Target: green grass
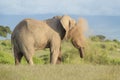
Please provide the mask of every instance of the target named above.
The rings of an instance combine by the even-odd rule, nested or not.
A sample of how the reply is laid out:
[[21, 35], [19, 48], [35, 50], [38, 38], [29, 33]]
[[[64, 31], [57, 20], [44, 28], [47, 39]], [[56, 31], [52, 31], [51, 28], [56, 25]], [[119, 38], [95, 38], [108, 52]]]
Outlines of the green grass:
[[77, 49], [73, 47], [71, 43], [69, 41], [67, 42], [63, 42], [62, 45], [62, 55], [63, 59], [62, 60], [62, 64], [58, 65], [50, 65], [49, 62], [50, 58], [49, 49], [48, 49], [37, 51], [36, 52], [33, 58], [35, 64], [32, 66], [27, 65], [25, 58], [22, 59], [22, 64], [17, 66], [14, 65], [14, 59], [11, 46], [10, 40], [1, 40], [0, 43], [0, 80], [120, 80], [120, 75], [119, 77], [120, 71], [120, 43], [118, 42], [110, 41], [106, 42], [94, 41], [88, 41], [88, 43], [86, 45], [84, 57], [82, 60], [79, 56], [79, 53]]
[[35, 66], [23, 65], [16, 66], [10, 65], [2, 65], [1, 63], [0, 68], [0, 80], [120, 80], [120, 75], [119, 77], [120, 71], [120, 66], [118, 65], [96, 65], [86, 64], [76, 65], [78, 64], [73, 65], [69, 64], [69, 65], [64, 64], [58, 65], [33, 65]]
[[[84, 52], [85, 52], [84, 57], [84, 59], [82, 59], [79, 57], [79, 53], [77, 49], [73, 47], [73, 46], [69, 41], [67, 42], [63, 42], [62, 45], [62, 60], [63, 64], [81, 64], [85, 63], [100, 64], [113, 65], [111, 64], [115, 65], [119, 65], [120, 63], [120, 47], [119, 42], [110, 41], [106, 42], [108, 41], [99, 42], [101, 41], [91, 41], [89, 40], [86, 45]], [[10, 40], [1, 40], [0, 43], [0, 63], [3, 64], [14, 64], [14, 58], [11, 46]], [[50, 60], [50, 54], [49, 49], [44, 49], [46, 50], [42, 50], [36, 51], [36, 52], [33, 58], [34, 63], [37, 64], [49, 64]], [[23, 57], [22, 64], [26, 64], [26, 61]]]

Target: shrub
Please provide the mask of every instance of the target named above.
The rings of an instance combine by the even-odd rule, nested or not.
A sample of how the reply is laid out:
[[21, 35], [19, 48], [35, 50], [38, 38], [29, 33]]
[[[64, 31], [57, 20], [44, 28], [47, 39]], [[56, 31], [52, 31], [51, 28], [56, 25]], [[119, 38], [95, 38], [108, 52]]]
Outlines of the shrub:
[[96, 35], [94, 36], [90, 36], [90, 39], [93, 41], [105, 41], [106, 37], [103, 35]]
[[0, 51], [0, 63], [3, 64], [13, 64], [14, 62], [13, 57], [10, 53], [6, 53], [2, 51]]
[[5, 42], [0, 43], [4, 46], [7, 46], [7, 43]]

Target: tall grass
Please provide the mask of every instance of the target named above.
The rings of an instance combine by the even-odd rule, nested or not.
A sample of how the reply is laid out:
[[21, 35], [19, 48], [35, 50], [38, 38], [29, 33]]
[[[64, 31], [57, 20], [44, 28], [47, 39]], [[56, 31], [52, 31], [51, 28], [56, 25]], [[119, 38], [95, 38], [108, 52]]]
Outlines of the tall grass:
[[[35, 65], [31, 66], [27, 65], [25, 58], [22, 59], [22, 65], [14, 66], [14, 59], [11, 46], [10, 40], [6, 40], [8, 41], [0, 41], [0, 80], [120, 80], [120, 75], [119, 77], [120, 71], [120, 57], [119, 59], [120, 53], [120, 47], [119, 42], [109, 41], [111, 42], [100, 42], [94, 41], [96, 42], [90, 41], [88, 41], [85, 50], [84, 58], [82, 60], [79, 56], [79, 53], [77, 49], [73, 47], [71, 43], [69, 41], [67, 42], [63, 42], [62, 45], [62, 64], [60, 65], [50, 65], [49, 62], [50, 58], [49, 49], [42, 50], [40, 51], [36, 51], [36, 53], [33, 58]], [[40, 64], [42, 65], [39, 65]]]
[[79, 64], [83, 63], [87, 63], [100, 64], [110, 64], [108, 65], [113, 64], [115, 65], [120, 64], [120, 57], [119, 59], [120, 55], [120, 51], [117, 50], [120, 49], [120, 47], [119, 43], [113, 42], [115, 41], [108, 42], [92, 41], [88, 40], [84, 51], [85, 52], [84, 57], [83, 59], [80, 59], [78, 50], [72, 46], [72, 44], [68, 42], [63, 43], [62, 48], [63, 46], [63, 62], [66, 63], [78, 64], [81, 63]]
[[[102, 42], [98, 41], [92, 41], [88, 40], [88, 41], [85, 48], [84, 53], [85, 51], [84, 57], [82, 60], [79, 56], [79, 53], [77, 49], [73, 47], [73, 46], [69, 41], [67, 42], [63, 42], [62, 45], [62, 60], [63, 64], [81, 64], [85, 63], [100, 64], [109, 64], [113, 65], [112, 64], [116, 65], [120, 64], [120, 60], [119, 55], [120, 57], [120, 50], [119, 52], [120, 47], [119, 42], [109, 41], [108, 42], [106, 41]], [[0, 41], [0, 63], [3, 64], [14, 64], [14, 58], [11, 46], [10, 40], [3, 40], [5, 41]], [[34, 54], [33, 60], [35, 64], [48, 64], [50, 61], [50, 54], [49, 49], [45, 49], [45, 50], [36, 51], [35, 56]], [[22, 63], [22, 64], [26, 64], [26, 62], [25, 58], [23, 58]]]
[[114, 56], [111, 55], [116, 55], [120, 56], [119, 52], [120, 53], [117, 49], [120, 49], [120, 45], [118, 43], [114, 42], [91, 42], [91, 40], [88, 44], [88, 46], [86, 46], [86, 51], [85, 49], [86, 56], [85, 57], [85, 61], [91, 62], [95, 64], [120, 64], [120, 59]]
[[76, 65], [67, 65], [63, 64], [65, 65], [36, 65], [32, 66], [24, 65], [15, 66], [11, 65], [0, 65], [0, 80], [120, 80], [120, 75], [119, 77], [120, 71], [120, 66], [116, 65], [117, 66], [99, 65], [89, 65], [91, 64], [85, 65], [86, 64], [78, 65], [74, 64]]

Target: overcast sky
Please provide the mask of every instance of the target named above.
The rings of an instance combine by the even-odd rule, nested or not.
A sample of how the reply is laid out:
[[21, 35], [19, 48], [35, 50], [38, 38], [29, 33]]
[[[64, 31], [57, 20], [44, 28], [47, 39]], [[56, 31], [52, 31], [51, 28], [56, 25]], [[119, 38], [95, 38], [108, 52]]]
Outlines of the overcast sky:
[[20, 15], [33, 14], [31, 15], [40, 14], [56, 13], [61, 14], [69, 14], [86, 15], [102, 15], [119, 16], [120, 14], [120, 0], [0, 0], [0, 14], [17, 15], [15, 14]]
[[41, 19], [45, 19], [50, 18], [53, 16], [57, 15], [61, 15], [65, 14], [75, 18], [80, 16], [84, 17], [88, 20], [89, 24], [89, 28], [92, 29], [93, 33], [98, 34], [103, 34], [107, 36], [108, 38], [112, 38], [119, 39], [120, 41], [120, 34], [119, 36], [120, 28], [120, 0], [0, 0], [0, 25], [9, 26], [10, 26], [11, 30], [13, 30], [16, 25], [22, 20], [25, 18], [33, 18], [41, 20]]

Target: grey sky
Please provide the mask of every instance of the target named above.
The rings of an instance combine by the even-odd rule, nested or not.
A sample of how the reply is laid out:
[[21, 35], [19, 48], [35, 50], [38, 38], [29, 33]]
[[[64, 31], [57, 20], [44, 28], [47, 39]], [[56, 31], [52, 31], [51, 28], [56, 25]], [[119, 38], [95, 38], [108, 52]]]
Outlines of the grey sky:
[[10, 14], [14, 15], [16, 14], [20, 15], [29, 14], [35, 15], [33, 14], [43, 14], [52, 13], [67, 14], [88, 15], [105, 15], [116, 16], [120, 15], [120, 0], [0, 0], [0, 14]]

